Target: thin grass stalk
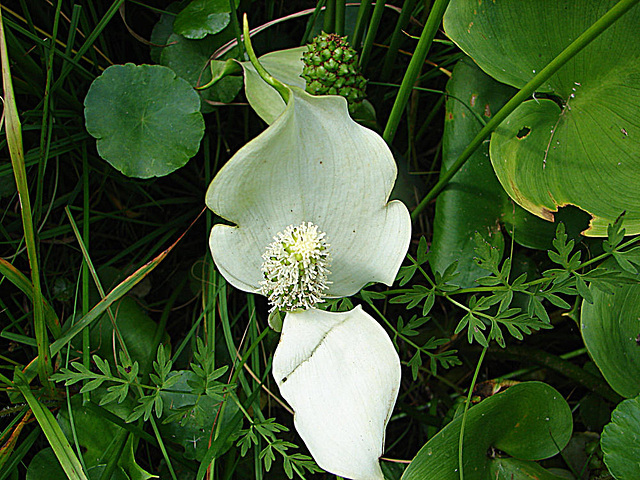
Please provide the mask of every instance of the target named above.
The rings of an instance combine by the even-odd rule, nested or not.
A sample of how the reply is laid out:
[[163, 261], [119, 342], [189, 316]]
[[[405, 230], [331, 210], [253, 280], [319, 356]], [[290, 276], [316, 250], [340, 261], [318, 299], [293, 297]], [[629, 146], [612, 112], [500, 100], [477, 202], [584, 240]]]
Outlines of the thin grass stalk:
[[419, 75], [429, 50], [448, 4], [450, 0], [436, 0], [430, 12], [420, 37], [419, 41], [406, 72], [397, 95], [384, 131], [383, 137], [388, 144], [392, 143], [414, 85]]
[[[82, 148], [83, 186], [83, 213], [82, 240], [88, 254], [89, 250], [89, 243], [90, 209], [89, 201], [90, 197], [89, 184], [89, 170], [86, 145], [83, 141]], [[81, 290], [82, 300], [81, 313], [83, 317], [87, 314], [90, 308], [89, 285], [90, 287], [90, 274], [88, 262], [83, 259], [82, 268], [82, 292]], [[82, 359], [83, 365], [90, 370], [90, 341], [89, 328], [84, 328], [82, 335]], [[90, 392], [83, 392], [83, 402], [90, 401]]]
[[[77, 63], [91, 47], [98, 38], [106, 26], [113, 17], [124, 2], [124, 0], [115, 0], [114, 2], [101, 19], [93, 30], [87, 37], [85, 41], [74, 56], [73, 59]], [[57, 90], [73, 69], [73, 64], [66, 63], [64, 64], [61, 72], [52, 89]]]
[[336, 34], [340, 35], [344, 35], [345, 29], [345, 0], [335, 0], [335, 27], [334, 29]]
[[326, 33], [333, 33], [335, 29], [335, 20], [336, 4], [336, 0], [326, 0], [326, 4], [323, 25], [323, 31]]
[[360, 64], [363, 69], [367, 66], [372, 49], [374, 40], [377, 33], [384, 9], [385, 5], [385, 0], [376, 0], [375, 6], [372, 14], [367, 33], [365, 38], [361, 56], [360, 57]]
[[364, 34], [365, 25], [369, 22], [371, 11], [371, 0], [361, 1], [358, 11], [356, 20], [356, 24], [354, 30], [353, 38], [351, 40], [351, 44], [355, 49], [359, 49], [361, 45], [362, 38]]
[[523, 102], [531, 97], [537, 89], [578, 53], [614, 23], [629, 10], [638, 4], [640, 0], [621, 0], [568, 46], [536, 75], [495, 114], [478, 133], [454, 163], [446, 172], [442, 173], [439, 180], [436, 184], [410, 214], [413, 221], [430, 201], [434, 199], [489, 135]]
[[31, 279], [33, 287], [33, 320], [39, 358], [38, 373], [42, 384], [49, 393], [53, 392], [53, 386], [48, 379], [53, 371], [51, 363], [44, 313], [43, 300], [38, 263], [36, 241], [32, 220], [32, 213], [27, 181], [22, 140], [22, 132], [13, 90], [2, 16], [0, 11], [0, 50], [4, 96], [4, 116], [6, 136], [21, 207], [21, 214], [25, 240], [31, 273]]
[[401, 41], [405, 35], [403, 31], [407, 26], [416, 2], [416, 0], [405, 0], [400, 15], [393, 32], [388, 50], [386, 54], [382, 69], [381, 77], [381, 81], [385, 82], [389, 80], [398, 52]]
[[55, 11], [51, 37], [47, 54], [45, 90], [43, 100], [43, 109], [41, 129], [40, 146], [39, 150], [40, 156], [38, 165], [36, 197], [34, 203], [34, 221], [39, 222], [41, 217], [42, 203], [45, 175], [52, 133], [51, 110], [52, 105], [51, 86], [53, 75], [53, 63], [59, 24], [62, 0], [58, 0]]

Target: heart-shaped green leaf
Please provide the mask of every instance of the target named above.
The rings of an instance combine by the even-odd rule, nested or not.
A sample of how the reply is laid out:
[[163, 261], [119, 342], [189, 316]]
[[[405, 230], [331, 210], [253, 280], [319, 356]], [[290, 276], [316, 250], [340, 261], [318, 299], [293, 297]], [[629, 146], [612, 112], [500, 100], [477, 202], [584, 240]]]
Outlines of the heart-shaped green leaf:
[[[201, 39], [210, 34], [215, 34], [223, 30], [230, 22], [230, 14], [231, 10], [229, 0], [192, 0], [178, 15], [175, 20], [173, 27], [174, 32], [186, 38], [193, 39]], [[237, 6], [238, 1], [234, 2]]]
[[609, 470], [616, 480], [637, 480], [640, 476], [640, 397], [621, 402], [612, 414], [612, 421], [604, 427], [601, 439], [601, 445], [604, 455], [604, 461]]
[[[459, 276], [453, 281], [462, 286], [471, 286], [477, 278], [487, 273], [474, 262], [475, 232], [479, 233], [493, 246], [502, 251], [505, 246], [499, 223], [505, 222], [517, 242], [533, 248], [550, 248], [555, 226], [532, 215], [513, 203], [497, 180], [489, 159], [488, 145], [482, 145], [472, 156], [437, 198], [433, 238], [430, 256], [430, 265], [436, 271], [443, 272], [452, 262], [458, 261]], [[447, 87], [448, 97], [446, 106], [442, 169], [447, 171], [488, 119], [515, 93], [514, 89], [494, 80], [483, 72], [469, 59], [465, 58], [456, 65]]]
[[[593, 304], [583, 301], [581, 311], [581, 330], [585, 345], [594, 361], [607, 381], [616, 392], [625, 397], [634, 397], [640, 393], [640, 346], [638, 342], [640, 335], [640, 284], [628, 284], [612, 288], [614, 293], [606, 293], [591, 285], [589, 289], [593, 300]], [[638, 247], [623, 255], [626, 260], [636, 264], [640, 263], [640, 249]], [[602, 265], [609, 270], [623, 272], [614, 259], [610, 259]]]
[[[637, 119], [640, 102], [636, 89], [640, 78], [640, 28], [640, 7], [636, 6], [571, 60], [539, 90], [551, 95], [552, 99], [535, 99], [525, 102], [509, 116], [493, 134], [490, 146], [491, 160], [502, 185], [512, 198], [530, 212], [550, 220], [558, 207], [572, 203], [592, 215], [590, 227], [583, 233], [594, 236], [606, 235], [606, 229], [625, 209], [627, 233], [640, 233], [640, 197], [637, 193], [637, 185], [640, 181], [640, 124]], [[584, 31], [607, 12], [614, 3], [609, 0], [569, 0], [561, 2], [533, 2], [526, 0], [514, 0], [507, 2], [479, 2], [475, 0], [452, 0], [444, 18], [446, 33], [488, 73], [499, 81], [520, 88]]]
[[[568, 443], [572, 430], [572, 418], [570, 409], [564, 398], [553, 388], [541, 382], [527, 382], [512, 386], [472, 407], [467, 413], [463, 447], [464, 476], [466, 480], [489, 480], [495, 478], [490, 475], [492, 459], [486, 453], [493, 447], [521, 460], [540, 460], [554, 455]], [[403, 475], [402, 480], [459, 480], [458, 445], [462, 421], [461, 414], [429, 440], [418, 453]]]
[[176, 75], [171, 69], [161, 66], [127, 64], [110, 66], [93, 82], [85, 99], [85, 117], [87, 131], [97, 139], [98, 154], [126, 176], [142, 178], [166, 175], [183, 166], [198, 150], [204, 131], [204, 121], [200, 112], [200, 102], [197, 94], [186, 81]]

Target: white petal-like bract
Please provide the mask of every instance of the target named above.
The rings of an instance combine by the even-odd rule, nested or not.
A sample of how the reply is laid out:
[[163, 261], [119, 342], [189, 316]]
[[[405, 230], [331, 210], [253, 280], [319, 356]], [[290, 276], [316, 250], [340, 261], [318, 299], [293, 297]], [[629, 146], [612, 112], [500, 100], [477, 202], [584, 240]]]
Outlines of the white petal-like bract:
[[409, 246], [411, 223], [408, 209], [399, 201], [387, 202], [396, 178], [396, 163], [384, 140], [376, 133], [356, 123], [350, 118], [345, 98], [334, 96], [311, 96], [299, 88], [291, 87], [291, 98], [284, 112], [264, 132], [240, 149], [217, 174], [207, 191], [206, 204], [216, 213], [237, 226], [215, 224], [210, 236], [210, 244], [214, 260], [220, 271], [234, 287], [256, 293], [263, 278], [261, 270], [263, 254], [275, 235], [290, 226], [310, 222], [326, 233], [326, 240], [331, 246], [331, 272], [327, 297], [343, 297], [353, 295], [369, 282], [381, 282], [391, 286]]
[[388, 335], [378, 323], [359, 306], [348, 312], [332, 313], [314, 309], [288, 313], [285, 318], [280, 343], [273, 358], [273, 374], [281, 393], [295, 412], [294, 422], [297, 430], [318, 465], [329, 472], [354, 480], [383, 480], [379, 459], [383, 451], [385, 430], [398, 394], [401, 373], [399, 357]]

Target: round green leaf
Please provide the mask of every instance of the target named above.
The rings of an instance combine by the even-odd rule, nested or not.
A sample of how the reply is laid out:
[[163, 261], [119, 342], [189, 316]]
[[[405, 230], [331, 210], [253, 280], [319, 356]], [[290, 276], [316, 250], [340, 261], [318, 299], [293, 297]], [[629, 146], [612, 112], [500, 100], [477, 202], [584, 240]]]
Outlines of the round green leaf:
[[[594, 361], [607, 381], [616, 392], [625, 397], [634, 397], [640, 393], [640, 347], [638, 340], [640, 333], [640, 284], [633, 283], [613, 288], [613, 293], [606, 293], [596, 288], [592, 284], [589, 288], [594, 303], [583, 301], [581, 312], [581, 330], [585, 345]], [[640, 263], [640, 248], [636, 248], [624, 255], [625, 259], [636, 264]], [[623, 272], [614, 259], [610, 259], [602, 265], [609, 270]]]
[[[515, 385], [485, 400], [468, 410], [465, 428], [463, 452], [464, 476], [466, 480], [486, 480], [490, 478], [491, 459], [486, 453], [493, 447], [521, 460], [540, 460], [554, 455], [568, 443], [572, 430], [572, 418], [570, 409], [564, 398], [553, 388], [541, 382], [527, 382]], [[428, 441], [418, 453], [403, 475], [401, 480], [458, 480], [458, 448], [462, 419], [461, 414]]]
[[604, 455], [604, 461], [610, 472], [617, 480], [637, 480], [640, 476], [640, 397], [621, 402], [612, 414], [612, 421], [604, 427], [601, 439], [601, 445]]
[[174, 32], [187, 38], [192, 39], [201, 39], [210, 34], [215, 34], [223, 30], [230, 23], [230, 4], [229, 0], [194, 0], [179, 13], [175, 20], [173, 27]]
[[[570, 61], [539, 90], [551, 95], [553, 99], [533, 99], [522, 104], [493, 134], [490, 146], [491, 160], [500, 181], [509, 195], [524, 208], [541, 217], [551, 220], [557, 208], [570, 203], [588, 212], [592, 218], [585, 235], [606, 236], [606, 227], [626, 209], [627, 234], [640, 233], [640, 200], [636, 186], [640, 180], [640, 123], [636, 120], [640, 104], [637, 88], [640, 77], [640, 28], [640, 7], [636, 6]], [[446, 33], [488, 73], [499, 81], [520, 88], [576, 38], [615, 4], [609, 0], [569, 0], [561, 2], [532, 2], [525, 0], [502, 2], [479, 2], [475, 0], [452, 0], [444, 18]]]
[[204, 133], [204, 121], [201, 114], [198, 95], [185, 80], [176, 76], [171, 69], [161, 66], [127, 64], [110, 66], [93, 82], [85, 99], [85, 117], [87, 131], [97, 139], [98, 154], [126, 176], [144, 178], [166, 175], [183, 166], [198, 150], [200, 141]]

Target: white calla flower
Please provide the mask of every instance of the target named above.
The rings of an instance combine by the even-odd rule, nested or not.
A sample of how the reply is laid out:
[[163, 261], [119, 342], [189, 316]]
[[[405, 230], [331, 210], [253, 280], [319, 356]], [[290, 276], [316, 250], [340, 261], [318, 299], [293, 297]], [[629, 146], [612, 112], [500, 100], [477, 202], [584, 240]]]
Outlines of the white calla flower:
[[383, 139], [374, 132], [359, 125], [349, 117], [346, 99], [333, 96], [314, 97], [293, 86], [291, 100], [283, 113], [267, 130], [240, 149], [217, 174], [208, 189], [205, 203], [218, 215], [232, 222], [234, 226], [216, 224], [211, 231], [210, 244], [214, 260], [219, 270], [234, 287], [244, 291], [260, 293], [265, 279], [262, 269], [263, 255], [276, 237], [290, 227], [298, 227], [307, 222], [314, 224], [325, 236], [331, 258], [326, 297], [344, 297], [353, 295], [369, 282], [392, 284], [408, 248], [411, 229], [410, 217], [407, 209], [399, 200], [386, 203], [396, 178], [396, 166], [392, 155]]
[[312, 308], [326, 297], [345, 297], [355, 294], [370, 281], [392, 285], [410, 243], [411, 225], [408, 209], [400, 201], [388, 201], [397, 173], [394, 157], [381, 137], [350, 119], [345, 98], [330, 96], [311, 96], [298, 87], [288, 87], [290, 95], [285, 109], [263, 133], [240, 149], [215, 176], [206, 194], [208, 208], [235, 225], [215, 224], [210, 235], [210, 247], [218, 270], [236, 289], [267, 295], [273, 309], [286, 310], [281, 341], [274, 355], [273, 372], [282, 394], [295, 411], [295, 426], [317, 463], [329, 472], [357, 480], [383, 479], [378, 460], [383, 450], [385, 428], [397, 396], [400, 380], [399, 357], [384, 329], [359, 307], [345, 313], [329, 313]]
[[314, 309], [287, 313], [283, 326], [281, 342], [273, 357], [273, 374], [282, 395], [295, 411], [294, 422], [297, 430], [320, 467], [340, 476], [357, 480], [374, 480], [383, 479], [378, 459], [382, 455], [385, 429], [397, 397], [400, 383], [400, 362], [394, 346], [383, 328], [359, 306], [349, 312], [332, 313]]

